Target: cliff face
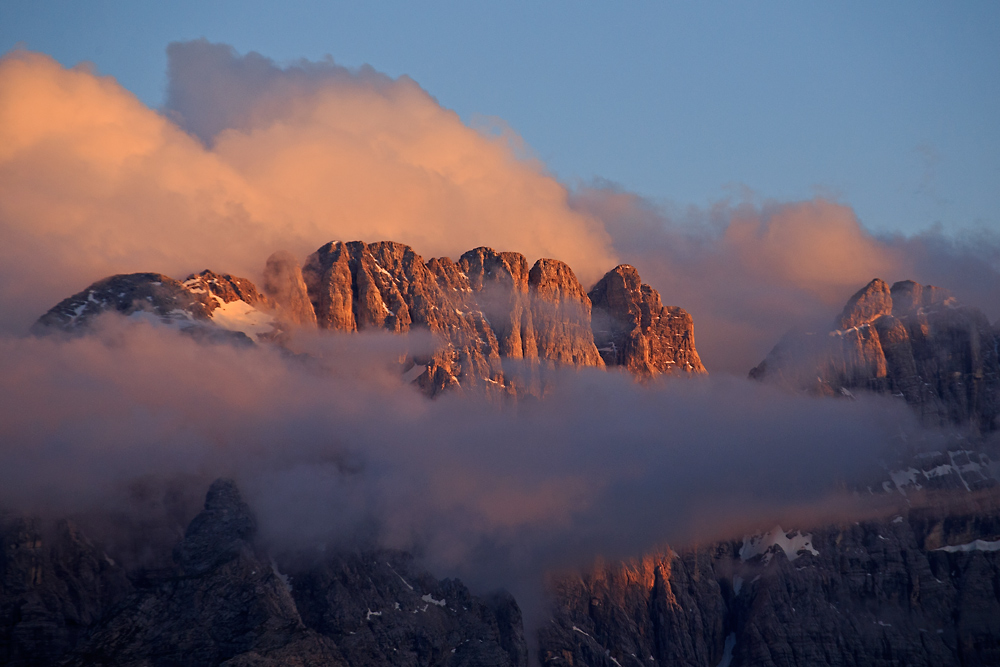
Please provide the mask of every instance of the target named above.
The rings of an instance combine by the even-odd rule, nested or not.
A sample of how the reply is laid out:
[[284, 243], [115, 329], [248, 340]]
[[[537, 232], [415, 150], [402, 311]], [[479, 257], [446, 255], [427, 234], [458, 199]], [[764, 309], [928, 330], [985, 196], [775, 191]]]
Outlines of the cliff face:
[[471, 389], [493, 395], [539, 394], [543, 385], [541, 373], [545, 368], [619, 366], [640, 376], [706, 372], [695, 349], [692, 318], [681, 308], [663, 306], [658, 293], [641, 281], [635, 269], [624, 264], [609, 272], [588, 295], [569, 266], [555, 259], [539, 259], [530, 268], [524, 255], [481, 247], [465, 253], [456, 262], [448, 258], [423, 259], [408, 246], [397, 243], [330, 242], [311, 254], [302, 268], [288, 252], [275, 252], [266, 261], [262, 291], [248, 279], [206, 270], [181, 282], [156, 273], [122, 274], [99, 281], [53, 307], [34, 324], [33, 333], [85, 332], [107, 311], [174, 327], [202, 340], [285, 343], [295, 328], [315, 326], [341, 332], [384, 330], [399, 334], [420, 330], [434, 334], [439, 344], [432, 352], [411, 355], [403, 371], [430, 396], [451, 388]]
[[192, 520], [174, 552], [172, 566], [151, 572], [127, 573], [65, 521], [47, 534], [35, 522], [13, 521], [0, 529], [3, 550], [0, 554], [0, 663], [15, 665], [188, 665], [192, 666], [333, 665], [357, 666], [428, 665], [475, 667], [527, 665], [527, 653], [518, 605], [508, 594], [478, 599], [456, 580], [439, 581], [417, 569], [408, 555], [393, 551], [333, 553], [321, 557], [278, 562], [255, 546], [255, 518], [232, 481], [218, 480], [209, 489], [203, 510]]
[[636, 269], [628, 265], [620, 265], [608, 273], [588, 294], [593, 306], [595, 341], [607, 365], [622, 366], [637, 374], [647, 376], [665, 373], [706, 373], [705, 369], [695, 348], [692, 317], [680, 307], [664, 307], [657, 291], [642, 282]]
[[946, 290], [909, 281], [896, 282], [891, 288], [877, 278], [852, 297], [829, 332], [787, 334], [750, 374], [751, 378], [783, 384], [792, 388], [830, 395], [849, 395], [851, 390], [866, 390], [894, 395], [907, 401], [929, 425], [959, 424], [980, 432], [995, 431], [1000, 410], [1000, 359], [997, 352], [997, 333], [979, 309], [959, 306]]
[[631, 562], [602, 566], [585, 576], [564, 578], [555, 585], [555, 620], [540, 631], [541, 657], [545, 665], [744, 665], [767, 666], [814, 665], [990, 665], [1000, 663], [1000, 508], [996, 494], [965, 498], [963, 507], [948, 511], [937, 508], [913, 509], [883, 520], [829, 526], [803, 533], [776, 528], [768, 533], [678, 553], [667, 552]]

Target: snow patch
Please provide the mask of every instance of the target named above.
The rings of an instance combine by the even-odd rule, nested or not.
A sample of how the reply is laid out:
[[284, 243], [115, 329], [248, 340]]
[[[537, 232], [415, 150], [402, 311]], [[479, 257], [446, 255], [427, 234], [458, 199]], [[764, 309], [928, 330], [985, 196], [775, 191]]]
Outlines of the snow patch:
[[718, 664], [718, 667], [730, 667], [732, 661], [734, 648], [736, 641], [736, 637], [735, 633], [731, 633], [725, 638], [724, 651], [722, 658]]
[[446, 604], [446, 600], [437, 600], [433, 598], [431, 594], [425, 594], [420, 598], [424, 601], [437, 606], [444, 607]]
[[275, 326], [275, 321], [267, 314], [258, 310], [242, 300], [238, 300], [226, 303], [220, 300], [220, 305], [212, 311], [210, 316], [213, 323], [224, 329], [242, 332], [255, 341], [263, 334], [273, 333]]
[[966, 544], [941, 547], [934, 551], [943, 551], [951, 553], [960, 552], [983, 551], [1000, 551], [1000, 540], [993, 541], [976, 540]]
[[789, 561], [794, 561], [804, 552], [808, 552], [815, 556], [819, 555], [818, 551], [812, 547], [812, 534], [805, 534], [795, 531], [786, 534], [780, 526], [776, 526], [773, 530], [763, 535], [745, 537], [739, 554], [742, 561], [746, 561], [760, 554], [764, 554], [764, 563], [767, 564], [770, 560], [773, 553], [770, 549], [776, 545], [783, 551]]

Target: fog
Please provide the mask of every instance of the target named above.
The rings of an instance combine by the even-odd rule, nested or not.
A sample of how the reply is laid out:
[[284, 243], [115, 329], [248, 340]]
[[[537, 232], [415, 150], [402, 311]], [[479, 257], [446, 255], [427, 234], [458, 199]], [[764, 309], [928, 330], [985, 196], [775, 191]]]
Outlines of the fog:
[[709, 371], [744, 375], [762, 360], [782, 335], [794, 327], [828, 331], [849, 297], [875, 277], [886, 281], [913, 280], [951, 289], [963, 304], [981, 308], [994, 323], [1000, 316], [1000, 231], [976, 227], [950, 237], [933, 228], [914, 235], [877, 236], [867, 231], [848, 204], [825, 199], [793, 202], [757, 201], [752, 195], [704, 208], [684, 208], [652, 202], [605, 182], [578, 189], [572, 196], [572, 207], [604, 221], [620, 259], [637, 267], [644, 280], [660, 291], [664, 303], [683, 307], [693, 315], [698, 352]]

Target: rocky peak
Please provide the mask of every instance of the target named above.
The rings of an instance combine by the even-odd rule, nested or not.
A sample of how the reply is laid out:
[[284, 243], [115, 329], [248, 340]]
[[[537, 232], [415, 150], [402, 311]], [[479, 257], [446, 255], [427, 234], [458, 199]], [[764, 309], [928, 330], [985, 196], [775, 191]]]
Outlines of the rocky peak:
[[[188, 290], [195, 294], [206, 294], [218, 298], [223, 303], [231, 303], [237, 301], [242, 301], [252, 306], [268, 309], [273, 308], [273, 303], [264, 295], [260, 293], [255, 285], [250, 280], [226, 274], [219, 274], [207, 269], [200, 273], [190, 275], [183, 283]], [[216, 300], [210, 303], [212, 311], [219, 304]]]
[[182, 570], [191, 573], [202, 573], [233, 559], [250, 549], [250, 544], [256, 532], [256, 522], [234, 482], [227, 479], [221, 479], [214, 482], [208, 490], [203, 510], [192, 520], [185, 533], [185, 538], [175, 551], [175, 557]]
[[588, 294], [593, 306], [592, 316], [595, 342], [606, 364], [621, 366], [639, 375], [650, 376], [665, 373], [706, 373], [705, 369], [695, 348], [692, 317], [680, 307], [663, 307], [658, 291], [641, 281], [638, 271], [630, 265], [620, 265], [605, 275]]
[[498, 343], [500, 355], [507, 358], [533, 360], [539, 356], [528, 291], [528, 263], [522, 254], [510, 252], [498, 252], [488, 247], [480, 247], [462, 254], [458, 262], [459, 269], [467, 275], [470, 287], [475, 294], [477, 305], [490, 324]]
[[880, 279], [876, 278], [850, 298], [841, 314], [836, 320], [834, 329], [846, 330], [861, 326], [872, 322], [880, 316], [891, 314], [893, 307], [893, 300], [888, 285]]
[[264, 281], [263, 290], [274, 303], [281, 319], [294, 325], [316, 326], [316, 315], [309, 297], [301, 268], [293, 255], [286, 251], [277, 251], [267, 258], [263, 275]]
[[158, 273], [118, 274], [96, 282], [82, 291], [65, 299], [41, 316], [31, 330], [36, 333], [44, 333], [56, 330], [69, 331], [86, 329], [99, 314], [109, 311], [115, 311], [125, 315], [146, 314], [165, 319], [194, 321], [207, 320], [215, 303], [207, 294], [195, 294], [178, 281]]
[[269, 313], [271, 306], [270, 299], [259, 293], [252, 281], [227, 274], [218, 274], [208, 270], [190, 277], [183, 283], [158, 273], [119, 274], [94, 283], [84, 290], [62, 301], [39, 318], [32, 328], [32, 333], [41, 334], [57, 331], [68, 332], [86, 332], [99, 314], [115, 311], [130, 318], [170, 326], [203, 341], [249, 344], [256, 339], [274, 339], [282, 334], [280, 327]]
[[994, 431], [1000, 408], [1000, 361], [998, 357], [996, 332], [979, 309], [959, 306], [947, 290], [906, 280], [894, 284], [890, 290], [882, 280], [875, 279], [852, 297], [831, 331], [812, 334], [791, 331], [771, 351], [763, 362], [750, 372], [750, 377], [820, 394], [846, 396], [859, 389], [901, 397], [916, 410], [924, 422], [933, 425], [958, 424], [979, 432]]

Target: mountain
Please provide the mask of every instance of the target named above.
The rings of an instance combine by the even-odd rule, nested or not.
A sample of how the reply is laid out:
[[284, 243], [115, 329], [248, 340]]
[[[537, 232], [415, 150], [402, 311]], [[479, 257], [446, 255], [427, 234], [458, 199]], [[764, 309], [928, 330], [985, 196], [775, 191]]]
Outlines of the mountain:
[[947, 290], [901, 280], [891, 286], [876, 278], [851, 297], [828, 331], [812, 332], [793, 331], [786, 335], [757, 367], [749, 371], [752, 378], [818, 394], [850, 396], [852, 391], [862, 390], [900, 397], [915, 409], [925, 423], [933, 426], [958, 425], [983, 434], [998, 429], [997, 417], [1000, 412], [1000, 356], [998, 352], [999, 333], [979, 309], [960, 305]]
[[103, 312], [115, 311], [133, 319], [166, 323], [191, 335], [244, 342], [281, 342], [298, 326], [346, 332], [382, 330], [398, 333], [427, 330], [440, 342], [430, 354], [413, 354], [408, 361], [405, 375], [430, 395], [458, 387], [497, 395], [539, 394], [541, 370], [552, 367], [619, 367], [643, 377], [665, 374], [700, 374], [706, 372], [695, 348], [692, 319], [681, 307], [663, 307], [658, 292], [642, 282], [637, 271], [627, 264], [614, 268], [588, 294], [567, 264], [554, 259], [540, 259], [530, 266], [523, 255], [480, 247], [465, 253], [457, 261], [438, 257], [426, 262], [407, 245], [388, 242], [331, 242], [317, 249], [300, 267], [290, 254], [278, 251], [266, 260], [262, 292], [250, 280], [206, 270], [181, 282], [154, 272], [118, 275], [97, 282], [53, 307], [34, 324], [33, 333], [86, 331]]
[[255, 517], [232, 480], [218, 480], [209, 487], [203, 510], [189, 523], [166, 568], [127, 571], [65, 520], [50, 530], [37, 521], [18, 519], [0, 524], [0, 665], [225, 665], [235, 667], [278, 665], [388, 666], [395, 665], [441, 665], [475, 667], [527, 665], [527, 652], [518, 605], [508, 593], [476, 598], [457, 580], [437, 580], [417, 568], [408, 554], [386, 550], [323, 553], [281, 561], [255, 544]]
[[636, 666], [640, 665], [779, 666], [1000, 665], [1000, 499], [994, 492], [936, 499], [922, 506], [905, 507], [883, 519], [827, 525], [804, 532], [782, 528], [677, 552], [667, 550], [638, 560], [602, 565], [583, 575], [564, 576], [554, 583], [554, 619], [539, 632], [542, 665]]

